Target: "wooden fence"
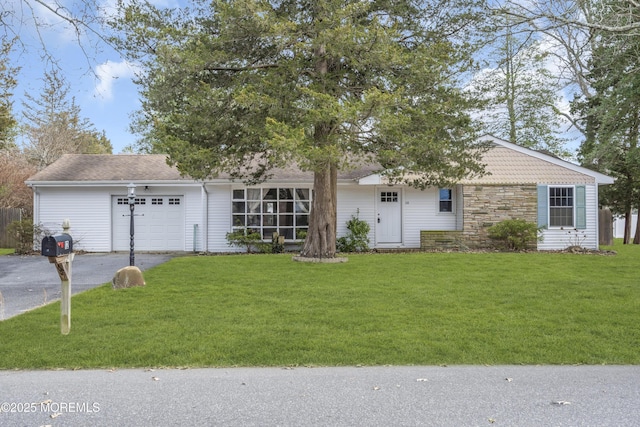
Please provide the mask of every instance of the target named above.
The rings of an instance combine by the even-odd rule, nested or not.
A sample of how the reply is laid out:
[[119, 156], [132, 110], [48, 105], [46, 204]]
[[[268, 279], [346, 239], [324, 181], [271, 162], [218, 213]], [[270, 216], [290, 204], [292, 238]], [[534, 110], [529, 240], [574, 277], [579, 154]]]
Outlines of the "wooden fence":
[[0, 208], [0, 248], [14, 248], [16, 244], [15, 238], [7, 233], [7, 229], [8, 225], [15, 221], [20, 221], [22, 218], [21, 209], [15, 208]]

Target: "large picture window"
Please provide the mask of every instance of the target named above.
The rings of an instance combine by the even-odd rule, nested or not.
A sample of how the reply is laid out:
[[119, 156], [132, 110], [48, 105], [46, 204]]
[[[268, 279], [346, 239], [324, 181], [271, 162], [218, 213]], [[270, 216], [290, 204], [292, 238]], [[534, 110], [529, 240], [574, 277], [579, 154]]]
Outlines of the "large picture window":
[[549, 225], [553, 227], [574, 227], [574, 187], [549, 187]]
[[245, 228], [260, 233], [263, 239], [271, 239], [274, 231], [287, 240], [295, 240], [300, 238], [300, 231], [306, 232], [308, 228], [310, 205], [310, 190], [306, 188], [247, 188], [233, 190], [232, 197], [232, 225], [234, 230]]

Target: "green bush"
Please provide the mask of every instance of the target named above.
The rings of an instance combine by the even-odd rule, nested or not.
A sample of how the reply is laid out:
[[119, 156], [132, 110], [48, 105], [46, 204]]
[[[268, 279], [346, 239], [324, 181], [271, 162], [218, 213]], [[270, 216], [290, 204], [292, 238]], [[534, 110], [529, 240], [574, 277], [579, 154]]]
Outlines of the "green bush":
[[260, 252], [270, 252], [271, 244], [263, 242], [261, 234], [251, 229], [242, 228], [226, 234], [226, 238], [229, 246], [237, 246], [246, 248], [247, 253], [253, 252], [253, 248]]
[[15, 250], [17, 254], [27, 254], [33, 252], [34, 248], [38, 246], [41, 241], [44, 234], [44, 230], [42, 226], [38, 225], [34, 225], [32, 219], [26, 219], [18, 221], [14, 221], [9, 224], [6, 231], [15, 237], [16, 243]]
[[522, 219], [511, 219], [502, 221], [492, 226], [488, 230], [488, 234], [490, 238], [496, 241], [498, 245], [508, 250], [519, 251], [527, 249], [535, 249], [537, 242], [542, 241], [541, 229], [534, 223], [526, 221]]
[[368, 234], [370, 230], [369, 224], [366, 221], [360, 220], [357, 216], [353, 216], [347, 223], [348, 235], [338, 238], [336, 244], [336, 249], [340, 252], [365, 252], [369, 250], [369, 241]]

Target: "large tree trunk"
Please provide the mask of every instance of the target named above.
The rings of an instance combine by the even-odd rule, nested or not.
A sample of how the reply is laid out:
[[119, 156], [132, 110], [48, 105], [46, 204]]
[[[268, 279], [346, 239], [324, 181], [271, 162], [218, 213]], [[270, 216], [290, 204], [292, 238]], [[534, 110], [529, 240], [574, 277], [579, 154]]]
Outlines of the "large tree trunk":
[[632, 226], [632, 211], [633, 210], [629, 209], [625, 212], [625, 226], [624, 231], [623, 244], [629, 244], [630, 240], [630, 233]]
[[638, 215], [635, 233], [633, 241], [633, 244], [640, 244], [640, 215]]
[[[308, 258], [334, 258], [336, 253], [337, 195], [337, 167], [334, 161], [328, 159], [315, 166], [314, 175], [314, 181], [312, 205], [310, 215], [308, 232], [300, 256]], [[324, 148], [327, 144], [332, 127], [330, 121], [326, 122], [321, 121], [315, 125], [314, 134], [315, 146]], [[321, 45], [315, 48], [314, 55], [317, 59], [315, 69], [318, 75], [323, 76], [327, 74], [329, 65], [325, 46]]]
[[335, 165], [328, 164], [320, 170], [315, 171], [314, 176], [314, 190], [309, 222], [309, 227], [305, 242], [301, 251], [301, 256], [311, 258], [335, 258], [336, 248], [337, 200], [337, 169]]

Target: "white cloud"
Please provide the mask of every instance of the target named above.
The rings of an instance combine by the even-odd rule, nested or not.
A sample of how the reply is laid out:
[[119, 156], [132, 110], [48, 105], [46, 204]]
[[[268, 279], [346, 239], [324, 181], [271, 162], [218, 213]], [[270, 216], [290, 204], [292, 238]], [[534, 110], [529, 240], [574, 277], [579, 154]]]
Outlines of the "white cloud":
[[111, 100], [113, 97], [113, 92], [114, 82], [118, 79], [130, 79], [134, 77], [138, 68], [133, 64], [126, 61], [117, 62], [107, 61], [95, 67], [95, 73], [98, 79], [98, 82], [94, 89], [94, 95], [105, 100]]

